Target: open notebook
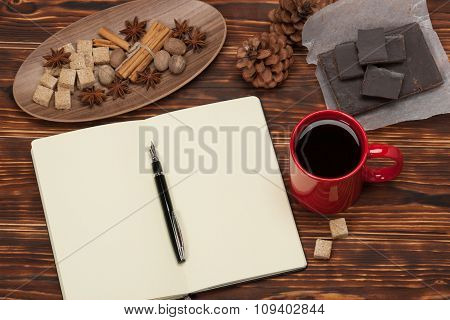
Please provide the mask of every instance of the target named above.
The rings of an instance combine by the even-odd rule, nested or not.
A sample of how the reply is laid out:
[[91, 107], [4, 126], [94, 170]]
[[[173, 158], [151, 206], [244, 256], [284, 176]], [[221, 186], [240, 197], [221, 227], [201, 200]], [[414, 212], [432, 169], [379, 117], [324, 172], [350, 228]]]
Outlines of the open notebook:
[[[174, 298], [188, 294], [289, 271], [305, 268], [306, 262], [261, 105], [257, 98], [250, 97], [173, 112], [145, 120], [105, 125], [58, 135], [32, 141], [32, 155], [64, 299], [141, 299]], [[186, 246], [186, 262], [178, 265], [170, 240], [155, 185], [147, 151], [152, 139], [156, 143]]]

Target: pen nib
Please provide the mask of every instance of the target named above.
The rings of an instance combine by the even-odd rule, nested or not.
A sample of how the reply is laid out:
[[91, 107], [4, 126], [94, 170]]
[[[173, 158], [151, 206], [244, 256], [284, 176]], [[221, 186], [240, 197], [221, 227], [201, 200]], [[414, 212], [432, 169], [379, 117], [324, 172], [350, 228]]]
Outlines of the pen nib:
[[152, 141], [150, 148], [150, 153], [152, 160], [156, 161], [158, 160], [157, 151], [156, 153], [156, 148], [153, 142]]

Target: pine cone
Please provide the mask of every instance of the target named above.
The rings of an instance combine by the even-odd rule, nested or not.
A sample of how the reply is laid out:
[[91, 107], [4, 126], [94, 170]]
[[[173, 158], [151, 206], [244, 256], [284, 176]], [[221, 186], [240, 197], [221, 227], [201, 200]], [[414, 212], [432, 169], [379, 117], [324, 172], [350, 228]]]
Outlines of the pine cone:
[[237, 49], [237, 68], [241, 70], [243, 79], [248, 82], [251, 82], [254, 87], [259, 88], [274, 88], [282, 82], [288, 77], [288, 70], [294, 61], [293, 52], [292, 47], [287, 44], [287, 38], [283, 35], [279, 35], [275, 33], [270, 33], [264, 32], [258, 36], [250, 38], [243, 42], [242, 46]]
[[279, 8], [274, 9], [269, 12], [268, 16], [271, 22], [270, 31], [278, 34], [288, 36], [288, 43], [301, 46], [301, 37], [304, 24], [308, 18], [332, 1], [328, 0], [279, 0]]

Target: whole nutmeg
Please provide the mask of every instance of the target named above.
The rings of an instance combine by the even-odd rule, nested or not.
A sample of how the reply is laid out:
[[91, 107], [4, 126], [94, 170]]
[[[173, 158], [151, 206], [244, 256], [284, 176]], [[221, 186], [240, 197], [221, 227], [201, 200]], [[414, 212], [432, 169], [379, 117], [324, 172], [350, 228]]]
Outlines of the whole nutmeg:
[[168, 69], [169, 65], [170, 55], [167, 51], [163, 50], [161, 50], [155, 54], [154, 61], [154, 65], [157, 70], [161, 72], [163, 72]]
[[110, 55], [110, 64], [113, 68], [117, 68], [126, 58], [126, 55], [123, 49], [119, 48], [117, 48], [113, 50]]
[[111, 66], [107, 65], [103, 65], [99, 67], [98, 72], [98, 79], [101, 85], [106, 86], [110, 85], [113, 81], [115, 77], [115, 71]]
[[178, 55], [175, 55], [171, 57], [169, 61], [169, 70], [174, 74], [179, 74], [183, 72], [186, 66], [186, 61], [183, 57]]
[[172, 55], [184, 55], [186, 51], [186, 47], [185, 43], [181, 40], [176, 38], [169, 38], [164, 44], [164, 49]]

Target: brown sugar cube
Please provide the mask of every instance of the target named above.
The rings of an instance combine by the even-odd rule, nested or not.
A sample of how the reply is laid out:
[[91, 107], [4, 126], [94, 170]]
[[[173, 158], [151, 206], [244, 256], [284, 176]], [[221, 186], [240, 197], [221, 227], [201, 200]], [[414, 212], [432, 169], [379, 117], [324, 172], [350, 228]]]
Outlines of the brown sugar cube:
[[49, 74], [55, 77], [59, 77], [61, 71], [61, 67], [52, 68], [50, 67], [45, 67], [44, 70], [44, 72]]
[[33, 101], [38, 104], [45, 107], [48, 107], [54, 92], [54, 91], [46, 87], [39, 85], [38, 85], [34, 93], [33, 97]]
[[57, 86], [57, 91], [65, 91], [63, 90], [69, 91], [72, 95], [74, 92], [75, 91], [71, 91], [71, 90], [61, 86], [59, 82]]
[[94, 68], [94, 59], [92, 54], [84, 54], [86, 68], [93, 70]]
[[316, 242], [314, 253], [314, 258], [317, 259], [326, 260], [330, 259], [332, 247], [332, 241], [327, 240], [317, 239]]
[[110, 59], [109, 48], [105, 47], [97, 47], [99, 48], [94, 48], [93, 51], [94, 62], [96, 65], [99, 64], [106, 64], [110, 62]]
[[84, 54], [82, 53], [72, 53], [70, 57], [71, 62], [70, 63], [70, 69], [77, 70], [83, 69], [86, 68]]
[[329, 223], [332, 236], [333, 239], [339, 239], [346, 238], [348, 235], [348, 231], [346, 223], [345, 218], [338, 218], [340, 219], [330, 220]]
[[65, 89], [63, 88], [55, 92], [55, 108], [61, 110], [66, 110], [71, 108], [71, 94], [69, 89]]
[[48, 88], [54, 90], [55, 87], [58, 81], [58, 79], [50, 74], [44, 72], [44, 73], [41, 78], [39, 83], [40, 85]]
[[96, 81], [93, 71], [93, 70], [85, 68], [87, 69], [77, 70], [77, 85], [80, 90], [82, 90], [88, 87], [90, 87], [94, 85]]
[[93, 48], [92, 40], [78, 40], [77, 43], [77, 52], [79, 53], [88, 54], [92, 54], [92, 50]]
[[64, 49], [64, 52], [69, 53], [75, 53], [76, 51], [72, 44], [73, 43], [69, 43], [61, 47], [62, 48]]
[[74, 92], [75, 86], [76, 75], [76, 71], [71, 69], [66, 69], [62, 68], [58, 83], [58, 91], [59, 89], [60, 88], [64, 88], [68, 89], [72, 92]]

